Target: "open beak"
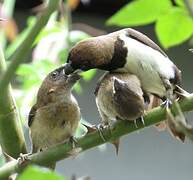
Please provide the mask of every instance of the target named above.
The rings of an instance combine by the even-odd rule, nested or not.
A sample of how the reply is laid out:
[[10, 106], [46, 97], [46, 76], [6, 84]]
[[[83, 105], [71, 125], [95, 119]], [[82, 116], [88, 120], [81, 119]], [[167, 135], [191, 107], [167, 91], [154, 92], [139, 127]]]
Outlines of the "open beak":
[[81, 77], [82, 79], [82, 77], [77, 70], [76, 72], [74, 72], [69, 75], [68, 76], [68, 82], [72, 83], [73, 84], [77, 82]]

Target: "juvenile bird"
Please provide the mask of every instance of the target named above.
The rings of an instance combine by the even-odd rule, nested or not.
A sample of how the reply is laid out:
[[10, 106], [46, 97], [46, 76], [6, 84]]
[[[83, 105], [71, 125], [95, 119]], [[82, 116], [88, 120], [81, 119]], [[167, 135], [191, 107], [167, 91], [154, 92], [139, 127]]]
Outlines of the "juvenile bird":
[[73, 72], [77, 69], [80, 69], [84, 71], [94, 68], [102, 69], [113, 72], [117, 72], [121, 73], [126, 72], [131, 73], [137, 76], [140, 80], [143, 91], [155, 95], [163, 100], [169, 99], [173, 99], [173, 92], [175, 88], [175, 85], [180, 85], [181, 81], [181, 72], [176, 66], [160, 48], [160, 47], [145, 35], [135, 30], [130, 28], [126, 28], [106, 35], [90, 38], [80, 42], [73, 47], [70, 52], [68, 58], [65, 68], [66, 73], [69, 74]]
[[[96, 102], [98, 109], [99, 112], [102, 119], [102, 125], [105, 126], [111, 126], [114, 121], [118, 120], [125, 120], [136, 123], [136, 119], [143, 116], [144, 115], [145, 105], [143, 94], [143, 91], [142, 91], [140, 82], [137, 76], [127, 73], [106, 73], [101, 79], [98, 83], [96, 88], [95, 90]], [[116, 146], [115, 147], [118, 155], [119, 143], [119, 139], [111, 143]], [[104, 138], [102, 134], [100, 136]], [[100, 133], [100, 128], [99, 131]]]
[[98, 109], [102, 119], [102, 124], [107, 125], [113, 121], [118, 120], [123, 120], [134, 121], [138, 118], [142, 116], [143, 116], [145, 107], [143, 93], [139, 79], [134, 75], [127, 73], [106, 73], [101, 79], [98, 83], [97, 86], [95, 90], [96, 102]]
[[[64, 71], [64, 67], [60, 67], [51, 72], [47, 76], [44, 80], [38, 92], [37, 96], [37, 100], [35, 104], [31, 109], [28, 119], [28, 125], [30, 129], [31, 133], [30, 132], [33, 146], [33, 153], [44, 150], [44, 149], [55, 145], [69, 140], [74, 134], [78, 126], [81, 116], [79, 107], [77, 102], [73, 95], [72, 96], [71, 90], [76, 81], [80, 79], [80, 75], [76, 73], [72, 73], [71, 75], [67, 76]], [[55, 165], [52, 165], [53, 169]]]

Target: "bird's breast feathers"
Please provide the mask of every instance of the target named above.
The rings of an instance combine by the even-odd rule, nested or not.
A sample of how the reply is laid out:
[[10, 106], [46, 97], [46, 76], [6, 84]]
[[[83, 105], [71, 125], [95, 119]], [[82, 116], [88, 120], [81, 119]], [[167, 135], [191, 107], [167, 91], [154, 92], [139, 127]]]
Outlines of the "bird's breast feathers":
[[149, 46], [140, 42], [137, 40], [130, 37], [124, 33], [123, 33], [119, 35], [119, 38], [124, 41], [124, 47], [127, 47], [128, 52], [127, 53], [126, 62], [123, 68], [118, 69], [117, 71], [129, 72], [134, 74], [138, 76], [141, 81], [141, 82], [143, 89], [148, 91], [148, 92], [156, 94], [160, 96], [164, 96], [166, 92], [165, 93], [166, 90], [163, 84], [162, 79], [169, 79], [167, 80], [174, 78], [175, 74], [174, 67], [173, 69], [174, 64], [170, 61], [168, 57], [163, 55], [163, 54]]

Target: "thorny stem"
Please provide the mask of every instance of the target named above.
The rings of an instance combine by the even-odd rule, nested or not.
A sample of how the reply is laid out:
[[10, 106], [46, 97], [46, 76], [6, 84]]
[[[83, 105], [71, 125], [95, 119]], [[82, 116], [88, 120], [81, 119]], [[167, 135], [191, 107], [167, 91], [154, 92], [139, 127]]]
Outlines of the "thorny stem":
[[[91, 133], [88, 134], [83, 137], [79, 138], [77, 141], [78, 144], [77, 149], [81, 152], [95, 147], [108, 142], [111, 142], [119, 138], [124, 135], [128, 134], [153, 125], [158, 123], [162, 121], [166, 118], [166, 112], [165, 108], [159, 107], [157, 107], [148, 112], [144, 117], [145, 126], [141, 121], [137, 121], [137, 126], [133, 123], [131, 123], [127, 121], [119, 121], [114, 124], [112, 128], [113, 129], [105, 128], [101, 130], [103, 135], [104, 136], [106, 141], [103, 140], [100, 135], [98, 131]], [[64, 143], [48, 149], [42, 152], [36, 153], [29, 156], [30, 160], [25, 163], [28, 164], [36, 164], [45, 166], [48, 165], [53, 162], [69, 157], [70, 152], [72, 152], [72, 147], [71, 143]], [[17, 161], [17, 159], [6, 164], [1, 168], [0, 169], [0, 179], [6, 178], [7, 177], [11, 174], [17, 172], [19, 172], [24, 169], [24, 166], [20, 165]], [[183, 112], [193, 110], [193, 93], [183, 100], [179, 102], [179, 104]], [[176, 108], [172, 106], [171, 110], [173, 114], [176, 114]]]

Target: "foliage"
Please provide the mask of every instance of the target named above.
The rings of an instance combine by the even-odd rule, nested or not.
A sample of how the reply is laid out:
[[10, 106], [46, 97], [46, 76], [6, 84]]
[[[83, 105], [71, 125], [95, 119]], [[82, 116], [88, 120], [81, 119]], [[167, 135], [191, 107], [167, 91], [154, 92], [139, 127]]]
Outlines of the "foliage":
[[58, 175], [52, 171], [46, 168], [41, 168], [37, 166], [28, 166], [21, 174], [18, 178], [18, 180], [35, 180], [33, 179], [40, 180], [65, 180], [65, 178], [61, 176]]
[[132, 26], [137, 26], [146, 25], [151, 23], [155, 23], [155, 29], [159, 40], [164, 47], [167, 48], [177, 45], [189, 39], [193, 36], [193, 18], [185, 5], [183, 0], [176, 0], [176, 6], [172, 5], [171, 0], [134, 0], [130, 3], [129, 3], [112, 16], [107, 22], [108, 25], [116, 25], [125, 27]]

